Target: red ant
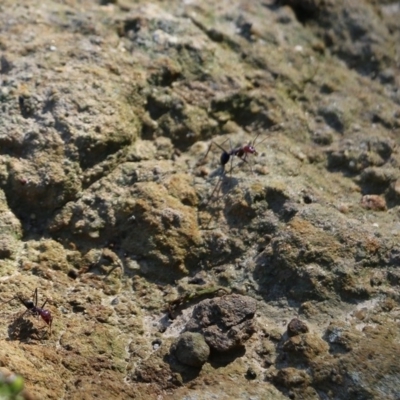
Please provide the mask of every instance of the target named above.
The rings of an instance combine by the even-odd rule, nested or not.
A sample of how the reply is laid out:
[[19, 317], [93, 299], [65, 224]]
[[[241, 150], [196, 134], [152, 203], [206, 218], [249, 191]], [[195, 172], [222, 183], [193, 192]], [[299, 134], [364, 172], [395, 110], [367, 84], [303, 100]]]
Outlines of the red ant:
[[[211, 142], [211, 143], [204, 158], [206, 158], [213, 144], [220, 148], [222, 151], [220, 158], [220, 163], [224, 171], [226, 165], [232, 157], [236, 156], [245, 162], [249, 162], [246, 159], [248, 154], [256, 155], [258, 154], [255, 148], [255, 143], [260, 133], [258, 133], [254, 139], [253, 142], [249, 142], [248, 144], [234, 148], [227, 152], [222, 146], [215, 142]], [[267, 139], [265, 138], [260, 144]], [[251, 164], [250, 166], [252, 171]], [[232, 171], [232, 166], [231, 169]]]
[[28, 311], [32, 315], [39, 317], [40, 316], [45, 322], [49, 326], [50, 334], [51, 336], [51, 330], [52, 322], [53, 318], [50, 311], [45, 309], [44, 308], [48, 300], [48, 299], [45, 300], [41, 307], [37, 307], [38, 295], [38, 290], [39, 289], [35, 288], [33, 300], [27, 300], [23, 299], [21, 295], [17, 295], [11, 299], [1, 303], [8, 303], [16, 298], [28, 309], [22, 314], [21, 319]]
[[[230, 173], [232, 172], [233, 166], [233, 157], [237, 157], [244, 162], [248, 163], [247, 158], [246, 160], [248, 154], [254, 155], [258, 154], [255, 147], [255, 142], [260, 134], [259, 132], [251, 143], [251, 140], [248, 144], [234, 148], [228, 152], [219, 144], [215, 142], [211, 142], [211, 143], [204, 158], [206, 158], [213, 144], [223, 151], [222, 152], [220, 158], [220, 164], [222, 168], [222, 174], [216, 185], [213, 190], [211, 195], [209, 199], [205, 205], [209, 203], [212, 198], [224, 175], [225, 171], [225, 166], [231, 159], [231, 164]], [[251, 164], [249, 163], [252, 174], [253, 170]], [[268, 138], [264, 138], [259, 144], [260, 144]]]

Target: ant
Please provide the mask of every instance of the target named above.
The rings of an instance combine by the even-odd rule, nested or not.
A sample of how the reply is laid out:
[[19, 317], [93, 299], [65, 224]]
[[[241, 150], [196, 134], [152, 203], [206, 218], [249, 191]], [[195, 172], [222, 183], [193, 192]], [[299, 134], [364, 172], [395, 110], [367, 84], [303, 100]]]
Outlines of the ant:
[[13, 300], [17, 299], [25, 306], [27, 310], [21, 315], [21, 319], [28, 311], [32, 315], [39, 317], [40, 316], [45, 322], [49, 326], [50, 334], [51, 336], [51, 330], [52, 322], [53, 318], [50, 311], [45, 309], [44, 308], [48, 300], [48, 299], [45, 300], [41, 307], [37, 307], [38, 297], [38, 289], [36, 288], [34, 292], [33, 300], [26, 300], [19, 294], [9, 300], [1, 303], [8, 303]]
[[[219, 144], [215, 142], [211, 142], [211, 143], [204, 158], [206, 158], [213, 144], [219, 148], [222, 152], [220, 158], [220, 164], [222, 168], [222, 174], [216, 185], [213, 190], [211, 195], [209, 199], [205, 205], [209, 203], [218, 187], [225, 173], [225, 166], [231, 159], [231, 163], [230, 174], [233, 169], [233, 157], [238, 157], [242, 161], [248, 163], [253, 174], [253, 169], [251, 164], [246, 159], [248, 154], [254, 155], [258, 154], [255, 147], [255, 143], [260, 134], [259, 132], [251, 143], [251, 141], [247, 144], [232, 149], [228, 152]], [[260, 144], [268, 138], [264, 138], [259, 144]], [[226, 141], [221, 144], [226, 142]]]

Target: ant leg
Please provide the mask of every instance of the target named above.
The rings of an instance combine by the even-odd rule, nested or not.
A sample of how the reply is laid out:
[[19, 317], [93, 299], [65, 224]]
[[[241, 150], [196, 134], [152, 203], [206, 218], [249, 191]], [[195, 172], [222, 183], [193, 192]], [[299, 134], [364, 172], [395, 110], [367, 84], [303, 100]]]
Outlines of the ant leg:
[[252, 143], [251, 141], [250, 144], [254, 145], [252, 146], [255, 147], [255, 145], [256, 141], [259, 136], [261, 132], [259, 132], [255, 137]]
[[33, 300], [35, 307], [37, 307], [38, 295], [38, 289], [36, 288], [34, 292], [34, 302]]
[[[50, 321], [48, 325], [44, 325], [41, 329], [48, 328], [48, 329], [47, 333], [48, 332], [50, 338], [52, 331], [52, 321]], [[45, 333], [44, 331], [41, 337], [41, 341], [46, 333], [46, 330]]]
[[[233, 162], [233, 158], [235, 157], [231, 156], [231, 164], [230, 173], [230, 177], [232, 178]], [[232, 154], [232, 143], [230, 139], [229, 138], [230, 146], [230, 151]]]
[[250, 169], [253, 175], [254, 175], [254, 173], [252, 163], [251, 161], [246, 159], [247, 157], [247, 153], [245, 153], [244, 158], [243, 156], [242, 161], [246, 162], [250, 167]]
[[46, 332], [45, 330], [42, 334], [40, 338], [40, 340], [44, 340], [43, 339], [46, 333], [48, 333], [50, 338], [52, 332], [51, 327], [51, 321], [48, 327], [47, 325], [46, 325], [41, 328], [41, 329], [45, 328], [49, 328], [50, 329]]
[[[209, 198], [205, 204], [203, 206], [207, 206], [212, 199], [217, 189], [220, 190], [222, 180], [225, 175], [225, 166], [231, 156], [231, 152], [228, 153], [222, 146], [226, 141], [231, 139], [226, 139], [225, 141], [220, 144], [213, 142], [210, 144], [206, 154], [203, 158], [204, 159], [206, 158], [213, 144], [219, 148], [222, 152], [221, 156], [220, 157], [220, 162], [222, 173], [221, 171], [221, 176], [214, 188]], [[231, 146], [231, 141], [230, 144]]]
[[18, 296], [14, 296], [14, 297], [7, 301], [1, 301], [0, 304], [6, 304], [10, 302], [15, 299], [18, 299]]
[[228, 139], [225, 140], [225, 141], [221, 143], [221, 145], [217, 143], [212, 141], [209, 146], [207, 151], [204, 157], [203, 156], [203, 161], [206, 158], [211, 149], [212, 145], [214, 145], [218, 147], [219, 149], [225, 153], [227, 153], [223, 147], [222, 146]]
[[237, 161], [239, 162], [235, 165], [232, 165], [231, 170], [234, 168], [235, 168], [241, 164], [241, 162], [245, 162], [245, 163], [249, 164], [252, 171], [253, 172], [250, 162], [246, 159], [247, 155], [247, 153], [245, 153], [242, 157], [238, 157], [240, 161]]
[[[256, 144], [259, 145], [266, 141], [270, 136], [271, 135], [268, 135], [258, 143]], [[255, 143], [261, 132], [259, 132], [256, 136], [254, 140], [253, 141], [253, 145], [255, 148]]]
[[[256, 145], [256, 142], [261, 133], [260, 131], [259, 133], [257, 133], [253, 141], [249, 143], [249, 146], [252, 146], [254, 150], [254, 155], [258, 155], [258, 153], [255, 148]], [[262, 144], [265, 141], [271, 136], [268, 135], [258, 143], [257, 144], [258, 145]], [[254, 174], [253, 168], [251, 162], [248, 162], [250, 166], [250, 168], [253, 174]], [[245, 153], [243, 160], [247, 162], [247, 160], [245, 159], [247, 155], [247, 153]]]
[[[217, 191], [217, 195], [219, 191], [220, 190], [222, 185], [222, 181], [225, 176], [225, 170], [223, 169], [222, 173], [217, 182], [209, 198], [205, 204], [204, 205], [205, 207], [210, 203], [213, 198], [216, 191]], [[217, 190], [218, 188], [218, 192]]]
[[41, 307], [41, 309], [44, 309], [44, 307], [46, 304], [48, 300], [49, 299], [46, 299]]
[[227, 153], [225, 149], [221, 146], [225, 143], [226, 143], [227, 140], [231, 140], [230, 139], [226, 139], [225, 141], [221, 143], [221, 145], [215, 142], [212, 142], [212, 144], [216, 145], [219, 149], [225, 153]]
[[28, 309], [24, 311], [17, 319], [22, 319], [24, 316], [26, 314], [32, 310], [30, 310]]

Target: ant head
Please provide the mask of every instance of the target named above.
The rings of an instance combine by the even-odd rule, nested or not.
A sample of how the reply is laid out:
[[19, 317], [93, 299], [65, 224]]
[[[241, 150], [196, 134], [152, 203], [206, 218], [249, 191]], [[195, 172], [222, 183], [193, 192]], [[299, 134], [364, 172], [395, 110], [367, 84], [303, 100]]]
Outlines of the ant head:
[[250, 142], [248, 145], [244, 146], [244, 152], [247, 153], [257, 155], [257, 152], [254, 146]]

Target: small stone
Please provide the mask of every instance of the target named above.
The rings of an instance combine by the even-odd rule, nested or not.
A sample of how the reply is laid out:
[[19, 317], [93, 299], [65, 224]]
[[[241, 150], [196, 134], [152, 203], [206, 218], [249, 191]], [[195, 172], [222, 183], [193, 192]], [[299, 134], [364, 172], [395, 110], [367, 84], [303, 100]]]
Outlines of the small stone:
[[313, 142], [319, 145], [326, 146], [332, 144], [333, 140], [333, 135], [331, 131], [315, 131], [312, 137]]
[[115, 306], [119, 304], [120, 301], [118, 297], [116, 297], [111, 301], [111, 305]]
[[205, 341], [203, 336], [199, 333], [191, 332], [185, 332], [179, 337], [177, 341], [174, 345], [175, 354], [178, 360], [183, 364], [195, 367], [201, 367], [208, 359], [210, 353], [210, 349]]
[[248, 380], [252, 380], [256, 379], [257, 375], [253, 368], [248, 368], [247, 372], [246, 373], [246, 377]]
[[77, 271], [74, 269], [70, 269], [68, 272], [68, 277], [70, 277], [72, 279], [77, 279], [79, 275], [78, 271]]
[[11, 258], [11, 257], [13, 253], [12, 245], [11, 241], [5, 238], [0, 238], [0, 259], [2, 259]]
[[11, 62], [3, 55], [0, 58], [0, 73], [2, 74], [6, 74], [11, 71], [11, 70], [13, 66]]
[[310, 383], [310, 377], [305, 371], [297, 369], [292, 367], [287, 367], [289, 368], [284, 368], [278, 371], [275, 377], [274, 376], [274, 381], [279, 385], [281, 385], [287, 388], [291, 387], [306, 386]]
[[394, 70], [391, 68], [387, 68], [379, 73], [379, 79], [382, 84], [394, 84], [396, 75]]
[[253, 319], [256, 311], [256, 301], [250, 297], [235, 294], [225, 296], [220, 298], [203, 300], [194, 308], [192, 317], [185, 326], [188, 331], [200, 331], [204, 336], [206, 343], [214, 350], [218, 352], [227, 352], [244, 346], [244, 344], [252, 335], [256, 331]]
[[400, 195], [400, 179], [398, 179], [392, 184], [393, 186], [393, 188], [396, 194], [399, 195]]
[[365, 319], [367, 315], [368, 309], [366, 307], [362, 307], [364, 308], [354, 311], [352, 315], [356, 318], [361, 321]]
[[344, 203], [340, 203], [337, 207], [338, 209], [341, 213], [345, 214], [349, 213], [350, 209], [350, 206], [348, 204]]
[[292, 337], [284, 343], [283, 348], [284, 351], [291, 354], [293, 357], [309, 361], [320, 355], [328, 352], [329, 348], [328, 344], [322, 339], [316, 335], [309, 333], [298, 335]]
[[378, 195], [364, 195], [361, 200], [361, 204], [364, 208], [375, 211], [386, 211], [387, 209], [386, 200], [382, 197]]
[[295, 336], [300, 334], [309, 332], [308, 326], [302, 321], [297, 318], [294, 318], [289, 322], [287, 330], [289, 338], [290, 337]]

